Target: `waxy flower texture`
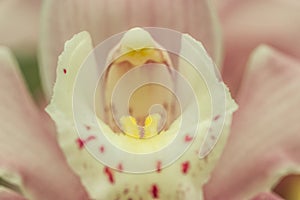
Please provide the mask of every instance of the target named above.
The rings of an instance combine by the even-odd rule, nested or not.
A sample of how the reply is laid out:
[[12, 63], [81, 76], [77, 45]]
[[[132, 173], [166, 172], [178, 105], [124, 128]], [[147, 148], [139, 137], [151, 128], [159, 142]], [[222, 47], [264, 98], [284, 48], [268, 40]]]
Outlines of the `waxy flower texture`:
[[[227, 200], [254, 199], [299, 199], [297, 176], [299, 172], [299, 122], [300, 114], [296, 109], [299, 105], [299, 42], [296, 38], [299, 33], [299, 4], [292, 0], [283, 2], [275, 0], [269, 2], [249, 1], [214, 1], [214, 5], [207, 1], [131, 1], [62, 1], [48, 0], [42, 2], [39, 48], [39, 67], [46, 98], [36, 97], [38, 107], [32, 100], [26, 89], [13, 54], [16, 52], [27, 81], [37, 77], [23, 66], [20, 55], [32, 56], [36, 42], [32, 40], [37, 33], [34, 17], [40, 4], [33, 0], [24, 7], [17, 0], [0, 2], [3, 17], [10, 13], [11, 27], [3, 19], [0, 24], [5, 37], [0, 37], [1, 44], [12, 48], [14, 53], [6, 47], [0, 47], [0, 77], [0, 199], [200, 199]], [[24, 13], [24, 18], [14, 18], [14, 13]], [[25, 25], [24, 34], [18, 30]], [[22, 38], [29, 38], [26, 42], [22, 42]], [[24, 46], [28, 47], [28, 52], [24, 51]], [[45, 104], [49, 104], [44, 111]]]

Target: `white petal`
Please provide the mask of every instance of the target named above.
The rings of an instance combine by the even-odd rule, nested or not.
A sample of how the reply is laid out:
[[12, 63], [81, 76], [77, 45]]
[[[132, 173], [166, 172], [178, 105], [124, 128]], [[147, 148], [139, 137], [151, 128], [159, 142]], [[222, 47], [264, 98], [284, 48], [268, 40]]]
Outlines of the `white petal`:
[[[54, 88], [54, 96], [47, 110], [58, 126], [60, 144], [64, 151], [73, 170], [80, 176], [83, 183], [89, 192], [92, 198], [100, 199], [112, 199], [117, 198], [121, 199], [138, 198], [150, 199], [158, 197], [162, 199], [202, 199], [201, 186], [207, 179], [225, 143], [231, 122], [231, 116], [236, 107], [223, 83], [219, 81], [214, 72], [214, 65], [202, 46], [188, 35], [183, 36], [182, 42], [192, 46], [200, 57], [196, 59], [206, 66], [202, 69], [206, 71], [208, 84], [213, 83], [213, 88], [220, 87], [225, 94], [225, 99], [221, 103], [225, 104], [224, 123], [221, 136], [214, 150], [204, 159], [198, 159], [199, 150], [209, 129], [217, 125], [212, 118], [214, 113], [210, 110], [204, 114], [200, 125], [192, 118], [189, 127], [186, 123], [186, 133], [180, 136], [180, 146], [191, 146], [175, 163], [167, 167], [165, 162], [170, 154], [163, 154], [156, 159], [141, 163], [137, 158], [122, 157], [113, 149], [111, 144], [99, 133], [98, 122], [94, 120], [93, 102], [88, 96], [93, 95], [94, 89], [93, 83], [97, 80], [98, 73], [94, 69], [93, 64], [102, 65], [94, 60], [94, 55], [90, 54], [90, 59], [85, 60], [92, 47], [89, 36], [85, 33], [80, 33], [66, 43], [65, 50], [60, 57], [57, 73], [57, 81]], [[115, 134], [99, 120], [105, 133], [110, 136], [113, 143], [119, 142], [125, 144], [125, 148], [132, 145], [135, 152], [135, 141], [127, 136]], [[127, 168], [134, 165], [147, 166], [155, 170], [149, 173], [139, 174], [122, 173], [129, 170]], [[180, 124], [178, 119], [171, 129], [153, 139], [152, 144], [165, 140], [167, 141]], [[209, 93], [202, 90], [203, 94], [196, 94], [197, 101], [204, 110], [212, 105], [201, 99], [211, 98]], [[108, 167], [96, 160], [96, 156], [102, 157], [115, 165]], [[189, 131], [198, 126], [198, 138], [190, 138]], [[194, 89], [199, 92], [198, 80], [204, 82], [196, 78], [191, 82]], [[189, 116], [194, 115], [194, 110], [186, 109], [183, 115]], [[92, 73], [79, 66], [85, 66], [85, 62], [88, 62]], [[185, 55], [189, 54], [188, 48], [183, 48], [179, 53]], [[78, 105], [81, 114], [72, 115]], [[72, 94], [73, 88], [79, 81], [80, 83]], [[215, 144], [208, 143], [208, 149]], [[100, 57], [99, 62], [106, 63]], [[75, 74], [79, 75], [75, 83]], [[81, 74], [84, 80], [80, 82]], [[74, 99], [72, 104], [72, 96], [76, 95]], [[151, 143], [144, 145], [150, 147]], [[80, 140], [78, 135], [77, 130], [79, 130]], [[85, 145], [89, 149], [83, 148]], [[67, 70], [65, 74], [63, 69]]]

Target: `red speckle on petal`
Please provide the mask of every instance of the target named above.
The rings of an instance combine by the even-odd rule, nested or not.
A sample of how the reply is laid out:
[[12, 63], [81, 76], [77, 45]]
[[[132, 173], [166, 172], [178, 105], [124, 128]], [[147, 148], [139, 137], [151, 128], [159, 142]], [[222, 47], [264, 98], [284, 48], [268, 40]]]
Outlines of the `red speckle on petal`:
[[220, 115], [216, 115], [213, 119], [215, 121], [217, 121], [220, 117]]
[[96, 139], [96, 137], [92, 135], [90, 136], [86, 139], [85, 140], [83, 139], [77, 138], [76, 141], [77, 144], [79, 149], [82, 149], [86, 143], [92, 140]]
[[129, 189], [127, 188], [126, 187], [123, 191], [123, 194], [126, 195], [129, 193]]
[[85, 126], [86, 130], [90, 130], [92, 128], [90, 126], [86, 125]]
[[113, 173], [109, 167], [105, 167], [104, 169], [104, 173], [107, 175], [108, 179], [111, 184], [114, 184], [114, 178]]
[[187, 174], [187, 173], [189, 170], [190, 166], [190, 162], [188, 161], [184, 162], [183, 162], [181, 166], [181, 169], [183, 174]]
[[88, 142], [95, 139], [97, 138], [93, 135], [91, 135], [84, 141], [87, 142]]
[[82, 149], [84, 146], [84, 141], [82, 139], [78, 138], [77, 137], [76, 142], [77, 144], [79, 149]]
[[63, 72], [65, 75], [67, 72], [67, 71], [64, 67]]
[[159, 198], [159, 189], [157, 185], [155, 184], [153, 184], [151, 188], [152, 199], [153, 198]]
[[158, 161], [157, 164], [156, 169], [157, 173], [160, 173], [161, 171], [161, 165], [162, 165], [161, 161]]
[[102, 145], [102, 147], [101, 145], [99, 149], [100, 153], [104, 153], [105, 149], [106, 148]]
[[184, 140], [186, 141], [184, 142], [189, 142], [193, 140], [193, 137], [188, 134], [186, 134]]
[[119, 163], [117, 167], [118, 170], [122, 172], [123, 171], [123, 167], [122, 163]]

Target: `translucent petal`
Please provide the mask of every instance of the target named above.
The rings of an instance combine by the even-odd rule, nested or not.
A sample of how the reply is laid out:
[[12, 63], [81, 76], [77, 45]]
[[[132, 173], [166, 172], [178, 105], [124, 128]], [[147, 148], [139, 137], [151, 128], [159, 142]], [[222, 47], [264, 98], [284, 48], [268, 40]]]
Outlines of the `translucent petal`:
[[299, 1], [291, 0], [282, 1], [278, 0], [263, 1], [257, 0], [251, 1], [229, 0], [215, 0], [216, 4], [218, 7], [221, 24], [224, 35], [224, 55], [223, 78], [225, 82], [229, 87], [234, 97], [237, 92], [241, 82], [248, 58], [252, 51], [260, 44], [264, 43], [296, 58], [300, 59], [300, 40], [296, 39], [300, 33], [300, 5]]
[[203, 42], [204, 45], [216, 62], [220, 62], [221, 58], [221, 45], [220, 36], [217, 19], [214, 11], [207, 0], [190, 0], [186, 1], [176, 0], [167, 0], [158, 2], [150, 0], [137, 1], [131, 0], [102, 0], [104, 1], [92, 0], [85, 1], [77, 0], [73, 1], [45, 0], [43, 7], [43, 12], [41, 42], [41, 51], [40, 58], [42, 79], [46, 93], [50, 98], [52, 89], [56, 74], [55, 74], [57, 62], [57, 58], [63, 49], [64, 42], [69, 39], [75, 34], [85, 30], [90, 32], [93, 42], [95, 46], [112, 35], [136, 26], [145, 27], [161, 27], [173, 29], [181, 32], [185, 32], [190, 34], [197, 39]]
[[223, 154], [216, 167], [209, 182], [205, 188], [205, 195], [207, 200], [211, 199], [215, 200], [220, 199], [247, 199], [262, 191], [270, 191], [281, 177], [290, 173], [299, 173], [300, 167], [300, 144], [299, 123], [300, 113], [298, 109], [300, 102], [300, 97], [299, 93], [300, 85], [300, 65], [298, 61], [271, 48], [266, 46], [262, 46], [255, 50], [249, 63], [246, 76], [241, 87], [237, 100], [239, 104], [239, 109], [234, 116], [231, 134]]
[[[80, 182], [68, 166], [62, 153], [57, 144], [55, 136], [49, 130], [44, 117], [35, 106], [26, 90], [24, 83], [21, 79], [16, 63], [9, 50], [3, 47], [0, 47], [0, 119], [0, 184], [15, 191], [23, 194], [26, 199], [38, 200], [43, 199], [87, 199], [87, 195]], [[62, 189], [62, 185], [69, 186]]]

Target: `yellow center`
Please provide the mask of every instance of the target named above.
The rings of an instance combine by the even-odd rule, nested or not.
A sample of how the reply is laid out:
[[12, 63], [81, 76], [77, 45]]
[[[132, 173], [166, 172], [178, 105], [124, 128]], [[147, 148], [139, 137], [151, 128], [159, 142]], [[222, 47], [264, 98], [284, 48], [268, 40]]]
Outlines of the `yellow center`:
[[[114, 102], [113, 106], [111, 102], [113, 92], [119, 80], [128, 72], [132, 69], [146, 64], [153, 63], [164, 64], [166, 67], [163, 73], [156, 74], [155, 69], [149, 70], [149, 74], [143, 74], [146, 80], [152, 76], [159, 76], [173, 85], [172, 75], [168, 68], [172, 67], [171, 61], [167, 52], [161, 49], [161, 48], [146, 31], [139, 29], [135, 29], [126, 33], [120, 42], [119, 46], [112, 51], [108, 59], [111, 63], [103, 77], [104, 88], [100, 89], [104, 92], [101, 94], [102, 104], [101, 118], [116, 134], [121, 132], [133, 138], [140, 139], [150, 138], [157, 135], [163, 130], [167, 130], [172, 122], [177, 118], [177, 110], [178, 104], [172, 92], [160, 85], [156, 84], [152, 84], [144, 85], [139, 88], [130, 96], [129, 107], [129, 114], [120, 117], [119, 119], [114, 119], [112, 114], [114, 111], [118, 112], [117, 105], [125, 104], [127, 101], [121, 98]], [[149, 115], [149, 109], [153, 105], [162, 105], [166, 112], [167, 119], [162, 119], [162, 115], [155, 113]], [[136, 77], [132, 77], [132, 79], [141, 79], [137, 74]], [[115, 120], [119, 120], [117, 124]], [[122, 85], [118, 86], [122, 88]]]
[[161, 120], [161, 116], [158, 114], [153, 114], [148, 116], [147, 116], [144, 122], [144, 126], [139, 126], [135, 118], [131, 116], [123, 117], [120, 119], [121, 123], [124, 133], [132, 137], [137, 138], [143, 139], [152, 137], [158, 134], [159, 130], [159, 125]]

